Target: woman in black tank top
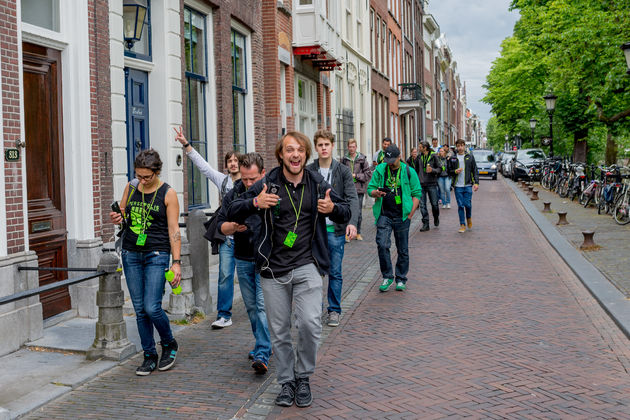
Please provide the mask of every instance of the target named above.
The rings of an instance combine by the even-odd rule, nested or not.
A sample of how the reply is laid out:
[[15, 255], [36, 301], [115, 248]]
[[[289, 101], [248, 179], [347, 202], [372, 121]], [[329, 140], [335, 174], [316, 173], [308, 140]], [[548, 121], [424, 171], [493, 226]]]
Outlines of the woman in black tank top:
[[[135, 158], [135, 171], [138, 181], [131, 181], [125, 189], [121, 202], [124, 206], [124, 216], [116, 212], [109, 213], [114, 224], [121, 224], [124, 217], [125, 225], [122, 248], [122, 259], [125, 276], [136, 315], [138, 328], [144, 353], [144, 363], [136, 369], [136, 374], [142, 376], [150, 374], [156, 367], [161, 371], [170, 369], [175, 363], [178, 347], [171, 330], [169, 320], [161, 305], [166, 278], [165, 273], [170, 269], [173, 275], [172, 287], [177, 287], [181, 279], [180, 259], [181, 241], [178, 221], [179, 215], [179, 205], [176, 193], [170, 186], [159, 179], [162, 162], [157, 152], [150, 149], [142, 152]], [[161, 338], [162, 354], [159, 360], [154, 339], [154, 326]], [[173, 257], [172, 263], [170, 259], [171, 253]]]

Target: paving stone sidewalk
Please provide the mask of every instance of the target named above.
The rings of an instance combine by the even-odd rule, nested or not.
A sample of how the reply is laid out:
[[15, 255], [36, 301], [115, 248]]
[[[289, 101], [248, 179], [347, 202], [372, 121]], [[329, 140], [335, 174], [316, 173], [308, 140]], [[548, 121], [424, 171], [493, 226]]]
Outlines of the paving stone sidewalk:
[[[591, 205], [586, 209], [576, 201], [572, 201], [568, 198], [563, 198], [552, 192], [547, 191], [536, 183], [540, 199], [535, 205], [542, 211], [545, 201], [551, 202], [551, 206], [553, 213], [544, 215], [555, 224], [558, 220], [557, 211], [566, 211], [569, 225], [556, 226], [559, 232], [578, 250], [583, 241], [582, 231], [595, 231], [594, 240], [601, 248], [582, 252], [583, 256], [588, 260], [626, 296], [630, 299], [630, 224], [622, 226], [617, 224], [611, 215], [599, 215], [595, 207]], [[513, 182], [508, 180], [504, 182]]]

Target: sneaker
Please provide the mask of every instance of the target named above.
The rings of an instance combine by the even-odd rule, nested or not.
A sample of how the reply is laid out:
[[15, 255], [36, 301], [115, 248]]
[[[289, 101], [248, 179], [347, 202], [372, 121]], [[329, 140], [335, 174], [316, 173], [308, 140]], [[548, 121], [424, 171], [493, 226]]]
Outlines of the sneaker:
[[380, 292], [384, 292], [388, 291], [388, 290], [393, 283], [394, 280], [390, 278], [391, 279], [384, 279], [383, 282], [379, 288]]
[[464, 233], [466, 230], [466, 226], [463, 224], [461, 224], [459, 229], [458, 232], [460, 233]]
[[420, 230], [420, 232], [422, 232], [429, 231], [430, 229], [428, 224], [424, 224]]
[[451, 207], [450, 203], [449, 202], [446, 206], [446, 208], [450, 209]]
[[395, 290], [398, 291], [404, 291], [406, 290], [406, 286], [404, 282], [398, 281]]
[[293, 381], [289, 381], [282, 384], [281, 392], [278, 395], [275, 400], [275, 404], [281, 406], [287, 407], [292, 406], [295, 399], [295, 384]]
[[254, 360], [254, 352], [253, 350], [249, 352], [248, 357], [249, 360]]
[[434, 227], [439, 227], [439, 217], [436, 217], [434, 220]]
[[468, 229], [472, 229], [472, 220], [473, 219], [469, 218], [467, 220], [467, 225]]
[[345, 236], [345, 241], [346, 243], [350, 243], [350, 239], [348, 235]]
[[446, 209], [447, 208], [446, 204], [443, 204], [442, 207], [442, 209]]
[[141, 366], [136, 369], [136, 375], [141, 376], [145, 376], [149, 375], [153, 371], [154, 371], [157, 366], [158, 356], [156, 353], [155, 355], [144, 353], [144, 360]]
[[232, 325], [232, 323], [231, 319], [227, 319], [223, 317], [220, 317], [210, 325], [214, 329], [221, 329], [225, 327], [228, 327]]
[[309, 378], [307, 377], [305, 378], [297, 378], [297, 382], [295, 394], [295, 400], [296, 406], [301, 407], [306, 407], [311, 405], [312, 401], [312, 394], [310, 389]]
[[256, 373], [261, 375], [267, 373], [268, 369], [267, 364], [262, 361], [263, 360], [257, 359], [252, 363], [252, 367], [256, 372]]
[[356, 239], [358, 241], [363, 241], [363, 238], [361, 234], [357, 234]]
[[331, 327], [335, 327], [339, 325], [340, 314], [338, 312], [332, 311], [328, 313], [328, 316], [327, 325]]
[[162, 344], [162, 355], [159, 362], [158, 369], [160, 371], [165, 371], [171, 368], [175, 363], [177, 353], [178, 349], [178, 345], [174, 338], [171, 343], [167, 345]]

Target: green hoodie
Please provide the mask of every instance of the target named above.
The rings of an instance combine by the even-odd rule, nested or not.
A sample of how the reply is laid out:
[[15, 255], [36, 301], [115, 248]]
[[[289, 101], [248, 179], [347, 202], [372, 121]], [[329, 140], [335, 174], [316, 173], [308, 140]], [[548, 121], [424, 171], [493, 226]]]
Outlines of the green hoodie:
[[[413, 205], [412, 197], [420, 199], [422, 191], [418, 176], [415, 170], [407, 170], [408, 165], [400, 161], [401, 171], [402, 205], [402, 221], [406, 220], [411, 212]], [[371, 192], [385, 185], [385, 172], [387, 167], [387, 163], [380, 163], [375, 169], [367, 188], [367, 194], [371, 196]], [[373, 207], [373, 212], [376, 224], [381, 213], [382, 197], [375, 198], [375, 203]]]

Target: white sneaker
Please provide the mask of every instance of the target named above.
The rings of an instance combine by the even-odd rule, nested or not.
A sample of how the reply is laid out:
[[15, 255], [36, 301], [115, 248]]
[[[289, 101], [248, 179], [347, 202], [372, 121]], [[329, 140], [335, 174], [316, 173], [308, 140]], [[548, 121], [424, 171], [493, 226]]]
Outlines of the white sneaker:
[[232, 325], [232, 323], [231, 319], [227, 319], [223, 317], [221, 317], [215, 321], [210, 326], [214, 329], [221, 329]]
[[445, 203], [444, 205], [443, 203], [442, 208], [442, 209], [446, 209], [447, 208]]
[[447, 203], [447, 208], [450, 209], [451, 207], [450, 202], [448, 205]]

